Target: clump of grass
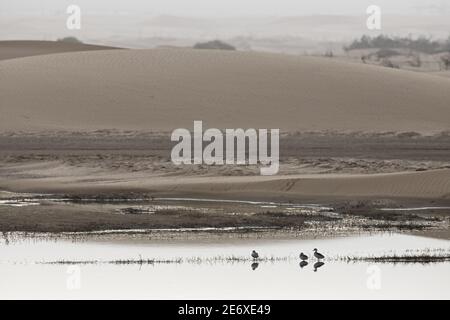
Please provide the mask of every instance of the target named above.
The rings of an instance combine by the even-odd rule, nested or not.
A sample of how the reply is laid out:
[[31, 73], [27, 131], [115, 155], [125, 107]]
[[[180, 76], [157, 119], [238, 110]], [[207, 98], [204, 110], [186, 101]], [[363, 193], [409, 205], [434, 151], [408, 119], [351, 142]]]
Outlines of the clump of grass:
[[73, 43], [78, 44], [82, 44], [83, 42], [77, 38], [72, 36], [70, 36], [66, 37], [57, 39], [58, 42]]
[[210, 41], [201, 43], [197, 43], [192, 47], [195, 49], [209, 49], [224, 50], [228, 50], [235, 51], [236, 49], [235, 47], [229, 44], [219, 40], [212, 40], [214, 41]]
[[429, 229], [432, 226], [422, 224], [414, 223], [391, 223], [381, 222], [379, 223], [370, 224], [362, 225], [360, 228], [363, 230], [368, 230], [393, 231], [397, 230], [400, 231], [421, 231]]
[[382, 263], [405, 264], [419, 263], [422, 264], [449, 262], [450, 260], [450, 254], [444, 254], [422, 253], [417, 254], [406, 254], [400, 255], [396, 254], [388, 255], [375, 256], [355, 257], [344, 257], [341, 259], [350, 262], [361, 262]]

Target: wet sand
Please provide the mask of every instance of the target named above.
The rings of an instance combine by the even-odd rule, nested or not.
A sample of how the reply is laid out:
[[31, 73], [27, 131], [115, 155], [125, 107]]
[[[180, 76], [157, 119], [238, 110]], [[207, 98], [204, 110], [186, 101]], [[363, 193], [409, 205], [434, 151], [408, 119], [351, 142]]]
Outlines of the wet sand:
[[402, 202], [384, 201], [373, 201], [339, 202], [328, 204], [297, 202], [267, 202], [212, 199], [160, 198], [151, 197], [147, 194], [111, 194], [100, 196], [71, 196], [16, 194], [3, 192], [0, 201], [0, 228], [1, 232], [64, 233], [82, 237], [91, 234], [127, 235], [133, 237], [137, 234], [144, 234], [150, 238], [160, 239], [187, 238], [191, 237], [211, 239], [216, 238], [294, 238], [310, 236], [340, 235], [357, 234], [365, 232], [413, 232], [431, 236], [439, 232], [441, 238], [450, 238], [450, 218], [448, 207], [438, 207], [399, 211]]

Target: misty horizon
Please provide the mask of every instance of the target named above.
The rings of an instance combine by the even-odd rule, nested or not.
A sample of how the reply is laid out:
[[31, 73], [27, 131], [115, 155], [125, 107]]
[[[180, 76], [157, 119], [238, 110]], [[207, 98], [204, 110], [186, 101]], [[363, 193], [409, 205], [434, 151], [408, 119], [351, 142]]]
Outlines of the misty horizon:
[[264, 17], [269, 16], [293, 16], [316, 15], [357, 15], [364, 14], [367, 7], [371, 5], [377, 5], [381, 7], [384, 14], [419, 15], [435, 14], [440, 15], [450, 15], [450, 6], [445, 0], [398, 0], [394, 2], [387, 0], [379, 0], [375, 2], [370, 0], [346, 0], [340, 1], [338, 6], [334, 0], [324, 0], [316, 2], [304, 0], [278, 0], [275, 7], [273, 0], [247, 0], [243, 1], [231, 0], [226, 2], [202, 0], [183, 1], [179, 0], [155, 0], [150, 2], [137, 0], [123, 1], [115, 0], [111, 1], [101, 0], [94, 1], [82, 0], [43, 0], [37, 1], [21, 0], [11, 1], [1, 0], [0, 5], [0, 13], [8, 15], [35, 14], [55, 14], [64, 12], [68, 5], [75, 4], [83, 8], [85, 13], [94, 14], [135, 14], [168, 15], [202, 17], [221, 17], [254, 16]]
[[[157, 0], [149, 2], [136, 0], [125, 1], [51, 0], [41, 0], [37, 1], [21, 0], [14, 1], [0, 0], [0, 21], [4, 27], [0, 29], [0, 40], [54, 40], [68, 36], [76, 37], [85, 42], [133, 48], [149, 48], [166, 45], [175, 46], [191, 46], [198, 41], [218, 39], [232, 41], [241, 38], [276, 39], [288, 38], [299, 39], [294, 45], [296, 52], [316, 50], [323, 43], [347, 43], [365, 34], [372, 35], [384, 34], [396, 36], [423, 36], [446, 40], [450, 34], [450, 5], [444, 0], [401, 0], [397, 1], [379, 0], [375, 3], [371, 0], [348, 0], [340, 1], [338, 7], [334, 0], [325, 0], [314, 2], [303, 0], [281, 0], [276, 3], [272, 0], [218, 1], [196, 0], [187, 1], [177, 0]], [[366, 11], [369, 6], [375, 4], [381, 8], [382, 18], [382, 29], [373, 31], [367, 29], [366, 24], [367, 15]], [[82, 26], [80, 30], [70, 30], [66, 29], [67, 7], [74, 4], [81, 8], [82, 18]], [[281, 51], [290, 50], [292, 44], [285, 43], [280, 46]], [[253, 48], [265, 49], [253, 43]]]

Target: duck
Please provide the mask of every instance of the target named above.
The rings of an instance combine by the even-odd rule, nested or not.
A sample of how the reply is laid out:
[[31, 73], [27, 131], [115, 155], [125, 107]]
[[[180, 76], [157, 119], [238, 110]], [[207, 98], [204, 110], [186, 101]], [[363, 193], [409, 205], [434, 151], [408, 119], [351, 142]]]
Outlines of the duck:
[[318, 252], [318, 249], [314, 249], [314, 256], [319, 260], [321, 260], [325, 258], [325, 256]]
[[302, 252], [301, 252], [299, 256], [302, 261], [308, 260], [309, 257]]
[[251, 254], [252, 258], [256, 260], [257, 259], [259, 258], [259, 255], [254, 249]]

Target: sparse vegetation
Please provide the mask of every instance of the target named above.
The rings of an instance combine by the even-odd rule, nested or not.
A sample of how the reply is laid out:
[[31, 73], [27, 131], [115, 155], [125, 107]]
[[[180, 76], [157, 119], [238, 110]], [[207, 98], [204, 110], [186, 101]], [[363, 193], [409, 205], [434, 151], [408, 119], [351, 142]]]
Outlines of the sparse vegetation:
[[100, 260], [60, 260], [47, 262], [43, 262], [40, 264], [59, 265], [90, 265], [103, 264], [126, 265], [134, 264], [139, 265], [150, 265], [173, 264], [201, 264], [206, 263], [210, 264], [221, 263], [235, 263], [258, 262], [258, 263], [265, 262], [271, 262], [271, 263], [284, 261], [288, 261], [291, 257], [276, 257], [272, 256], [268, 257], [263, 257], [256, 259], [249, 257], [236, 256], [232, 255], [230, 256], [200, 257], [175, 258], [169, 259], [148, 259], [140, 257], [137, 259], [115, 260], [106, 261]]
[[193, 46], [194, 49], [206, 49], [225, 50], [230, 50], [232, 51], [237, 49], [233, 46], [222, 41], [218, 40], [214, 40], [212, 41], [205, 42], [201, 43], [198, 43]]
[[327, 50], [324, 54], [325, 57], [329, 58], [333, 58], [334, 56], [334, 54], [332, 50]]
[[393, 37], [385, 35], [381, 35], [374, 37], [364, 35], [359, 39], [355, 40], [349, 45], [344, 47], [344, 50], [348, 51], [352, 50], [361, 49], [407, 49], [428, 54], [432, 54], [444, 52], [450, 50], [450, 37], [444, 41], [433, 40], [432, 38], [423, 36], [414, 39], [410, 37]]
[[450, 68], [450, 51], [449, 53], [441, 57], [441, 60], [443, 64], [445, 70], [449, 70]]
[[404, 264], [411, 263], [419, 263], [424, 264], [433, 263], [446, 262], [450, 261], [450, 255], [446, 254], [421, 253], [412, 255], [408, 254], [400, 255], [389, 255], [377, 256], [355, 257], [345, 257], [344, 260], [351, 262], [360, 262], [383, 263], [393, 263], [395, 264], [400, 263]]
[[422, 65], [422, 61], [420, 55], [414, 55], [414, 56], [411, 61], [407, 62], [413, 67], [420, 68]]
[[381, 63], [382, 66], [390, 68], [399, 69], [400, 67], [396, 64], [395, 64], [389, 59], [383, 59]]
[[83, 42], [77, 38], [72, 36], [68, 36], [70, 37], [66, 37], [57, 39], [58, 42], [72, 43], [77, 44], [82, 44]]
[[383, 59], [390, 58], [392, 57], [401, 55], [401, 53], [395, 50], [391, 49], [381, 49], [374, 54], [372, 55], [375, 55], [377, 59]]

